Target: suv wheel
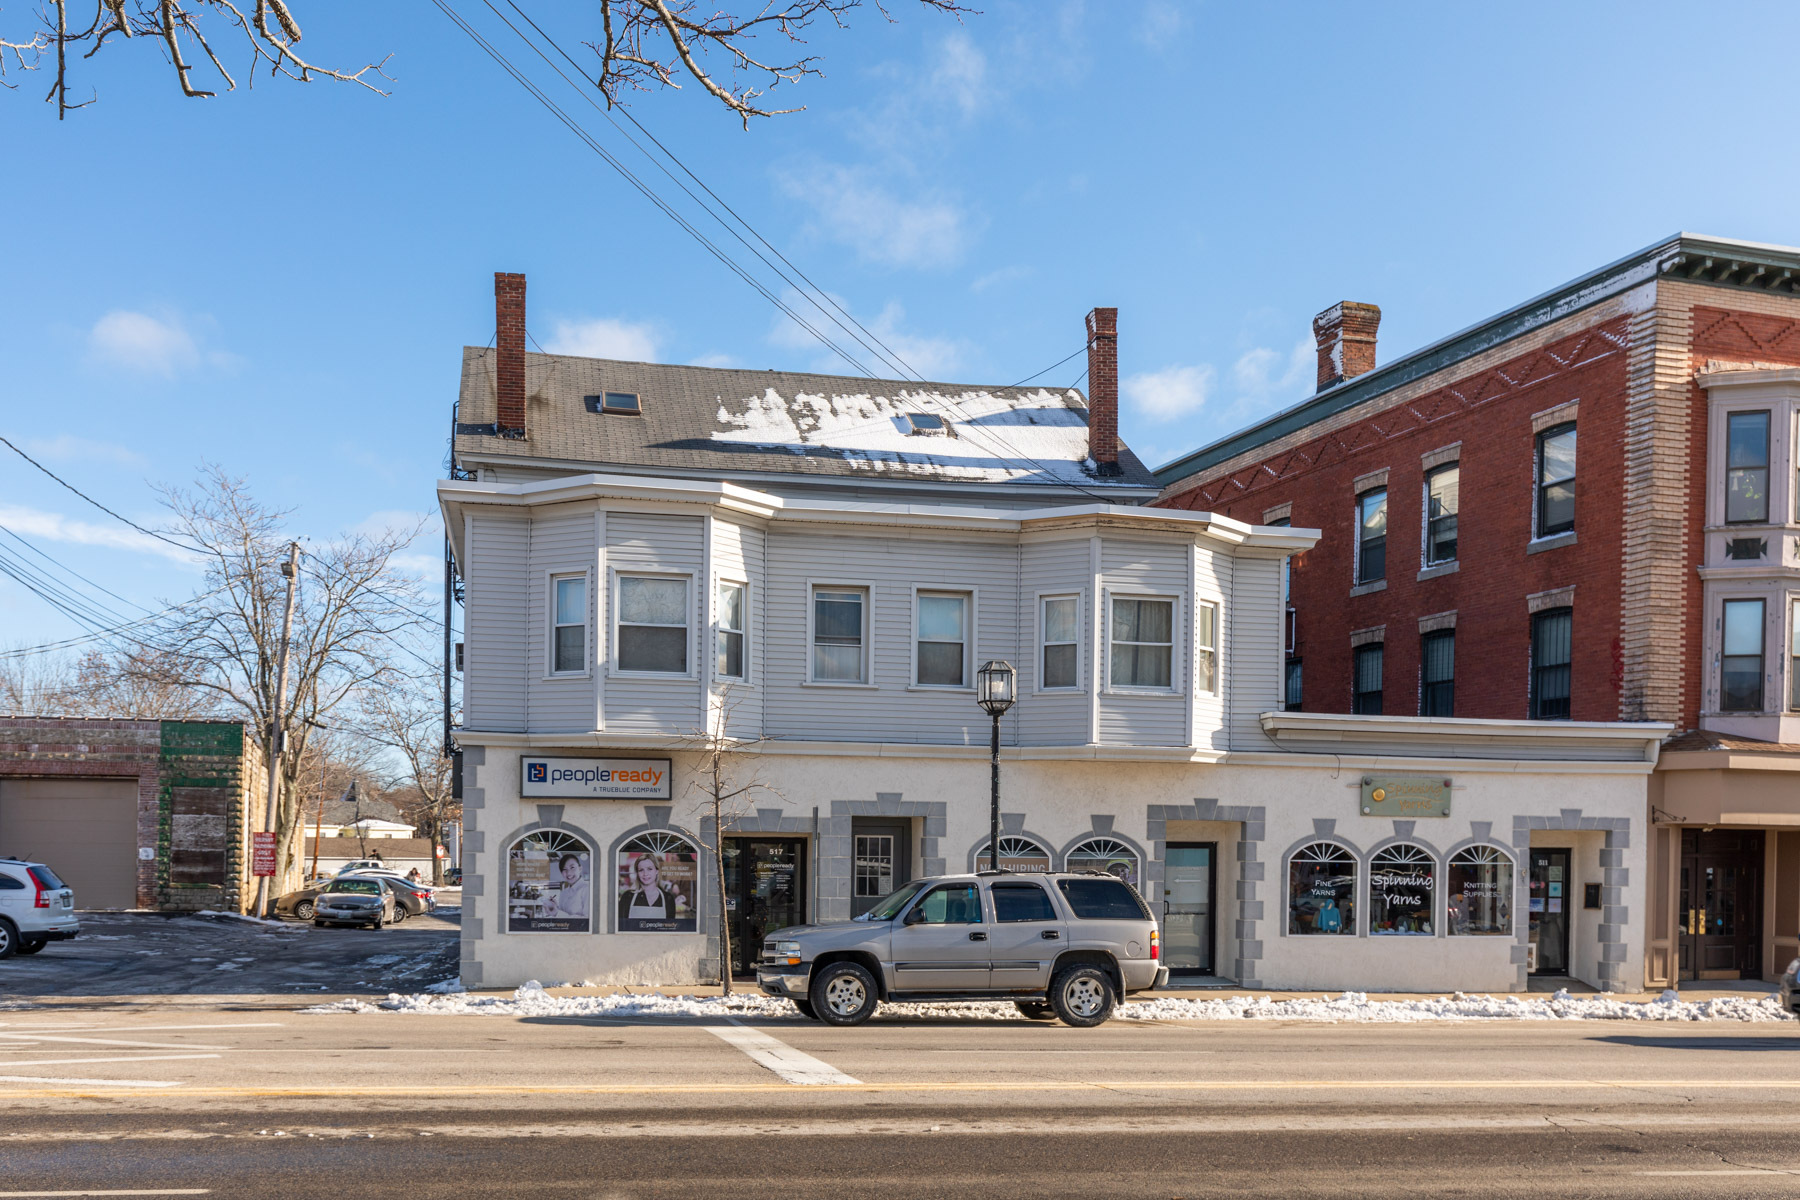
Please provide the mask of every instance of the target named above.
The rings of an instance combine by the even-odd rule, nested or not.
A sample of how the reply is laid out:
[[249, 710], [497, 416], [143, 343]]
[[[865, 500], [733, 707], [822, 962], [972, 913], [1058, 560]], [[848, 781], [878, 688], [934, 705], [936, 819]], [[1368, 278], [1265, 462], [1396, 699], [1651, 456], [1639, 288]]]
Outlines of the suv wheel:
[[19, 936], [15, 926], [8, 920], [0, 917], [0, 959], [5, 959], [14, 955], [19, 947]]
[[878, 1005], [875, 981], [865, 968], [853, 962], [839, 962], [824, 969], [815, 979], [810, 990], [810, 1001], [816, 1018], [826, 1023], [839, 1026], [860, 1025], [872, 1016]]
[[1055, 1019], [1056, 1014], [1052, 1007], [1049, 1003], [1037, 1001], [1015, 1001], [1015, 1008], [1029, 1020], [1044, 1021]]
[[1103, 970], [1091, 965], [1075, 964], [1064, 969], [1054, 978], [1050, 991], [1050, 1002], [1056, 1016], [1066, 1024], [1083, 1028], [1094, 1027], [1107, 1020], [1116, 1002], [1111, 980]]
[[806, 999], [790, 998], [797, 1011], [805, 1018], [814, 1020], [818, 1019], [816, 1011], [811, 1001]]

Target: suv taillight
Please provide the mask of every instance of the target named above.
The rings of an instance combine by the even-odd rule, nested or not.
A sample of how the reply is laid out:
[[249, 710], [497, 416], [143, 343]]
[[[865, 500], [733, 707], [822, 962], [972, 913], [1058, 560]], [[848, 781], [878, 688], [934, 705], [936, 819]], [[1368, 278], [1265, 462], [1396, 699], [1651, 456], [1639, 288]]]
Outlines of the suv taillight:
[[1153, 929], [1150, 934], [1150, 959], [1154, 961], [1159, 959], [1159, 932]]
[[33, 883], [36, 890], [34, 902], [34, 908], [51, 908], [51, 897], [39, 881], [34, 878]]

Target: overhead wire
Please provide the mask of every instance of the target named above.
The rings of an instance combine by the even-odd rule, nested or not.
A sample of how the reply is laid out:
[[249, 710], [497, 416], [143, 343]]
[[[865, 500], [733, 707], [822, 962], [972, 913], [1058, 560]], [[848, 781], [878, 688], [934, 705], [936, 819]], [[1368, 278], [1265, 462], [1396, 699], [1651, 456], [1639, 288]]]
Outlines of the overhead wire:
[[191, 553], [204, 554], [202, 549], [175, 540], [153, 530], [143, 527], [102, 504], [57, 475], [4, 436], [0, 436], [0, 443], [5, 445], [47, 476], [94, 507], [146, 535]]
[[4, 525], [0, 525], [0, 532], [11, 538], [47, 562], [84, 583], [113, 598], [138, 609], [143, 613], [151, 610], [110, 590], [52, 558], [29, 541]]

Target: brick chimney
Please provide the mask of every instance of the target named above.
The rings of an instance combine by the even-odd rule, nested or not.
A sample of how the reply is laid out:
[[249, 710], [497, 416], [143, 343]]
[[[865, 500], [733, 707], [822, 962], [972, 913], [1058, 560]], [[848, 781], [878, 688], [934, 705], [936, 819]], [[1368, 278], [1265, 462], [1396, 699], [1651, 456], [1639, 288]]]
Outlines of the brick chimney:
[[1316, 316], [1313, 322], [1317, 351], [1317, 390], [1321, 391], [1375, 368], [1377, 333], [1381, 314], [1378, 306], [1344, 300]]
[[496, 341], [496, 426], [501, 436], [524, 438], [526, 423], [525, 340], [525, 302], [526, 280], [524, 274], [495, 272]]
[[1095, 308], [1086, 316], [1088, 367], [1089, 432], [1090, 457], [1102, 475], [1118, 474], [1120, 470], [1118, 429], [1119, 397], [1116, 308]]

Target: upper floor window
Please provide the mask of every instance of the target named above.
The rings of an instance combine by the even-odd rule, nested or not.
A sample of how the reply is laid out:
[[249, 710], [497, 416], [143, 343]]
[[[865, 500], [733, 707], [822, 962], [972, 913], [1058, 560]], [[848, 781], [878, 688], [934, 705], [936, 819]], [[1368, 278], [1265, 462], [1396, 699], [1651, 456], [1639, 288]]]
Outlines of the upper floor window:
[[619, 576], [617, 643], [618, 670], [681, 674], [688, 672], [688, 580], [679, 577]]
[[1577, 437], [1576, 425], [1571, 423], [1548, 428], [1538, 435], [1536, 448], [1537, 470], [1536, 537], [1546, 537], [1574, 529], [1574, 513]]
[[1790, 656], [1789, 669], [1790, 691], [1790, 708], [1800, 712], [1800, 602], [1795, 602], [1790, 608]]
[[1454, 715], [1454, 630], [1438, 630], [1422, 637], [1421, 664], [1420, 716], [1450, 717]]
[[1763, 707], [1763, 661], [1765, 606], [1763, 599], [1739, 599], [1723, 601], [1720, 712], [1761, 712]]
[[1112, 619], [1110, 669], [1110, 681], [1113, 687], [1167, 689], [1171, 687], [1173, 648], [1173, 599], [1114, 597], [1111, 602]]
[[820, 586], [813, 590], [812, 679], [817, 682], [867, 683], [866, 658], [866, 615], [868, 594], [866, 589]]
[[553, 601], [553, 623], [551, 657], [551, 669], [554, 674], [585, 672], [587, 658], [586, 641], [587, 629], [586, 604], [587, 576], [582, 574], [552, 577]]
[[1460, 469], [1459, 464], [1454, 463], [1434, 469], [1426, 478], [1426, 505], [1425, 560], [1427, 566], [1451, 562], [1457, 559], [1457, 541]]
[[1353, 713], [1361, 715], [1381, 715], [1383, 711], [1383, 673], [1384, 645], [1380, 642], [1357, 647], [1354, 652], [1353, 667]]
[[1530, 715], [1533, 719], [1569, 719], [1571, 714], [1572, 608], [1559, 608], [1536, 613], [1532, 619]]
[[1211, 603], [1200, 603], [1195, 608], [1196, 637], [1195, 642], [1199, 689], [1204, 692], [1213, 692], [1217, 687], [1218, 625], [1218, 606]]
[[1043, 597], [1040, 602], [1041, 668], [1040, 687], [1046, 689], [1079, 687], [1079, 598], [1074, 596]]
[[1303, 679], [1302, 660], [1298, 658], [1289, 658], [1286, 662], [1284, 696], [1284, 711], [1302, 711], [1303, 695]]
[[1727, 418], [1727, 462], [1725, 504], [1726, 523], [1767, 523], [1769, 516], [1770, 439], [1770, 412], [1731, 412]]
[[746, 676], [745, 660], [746, 620], [746, 588], [744, 584], [732, 582], [719, 582], [717, 596], [718, 614], [716, 675], [723, 678], [742, 679]]
[[968, 676], [970, 595], [966, 593], [920, 591], [917, 599], [916, 685], [965, 687]]
[[1384, 487], [1361, 494], [1357, 500], [1358, 530], [1358, 546], [1356, 580], [1359, 585], [1379, 581], [1385, 578], [1385, 549], [1387, 518], [1387, 492]]

